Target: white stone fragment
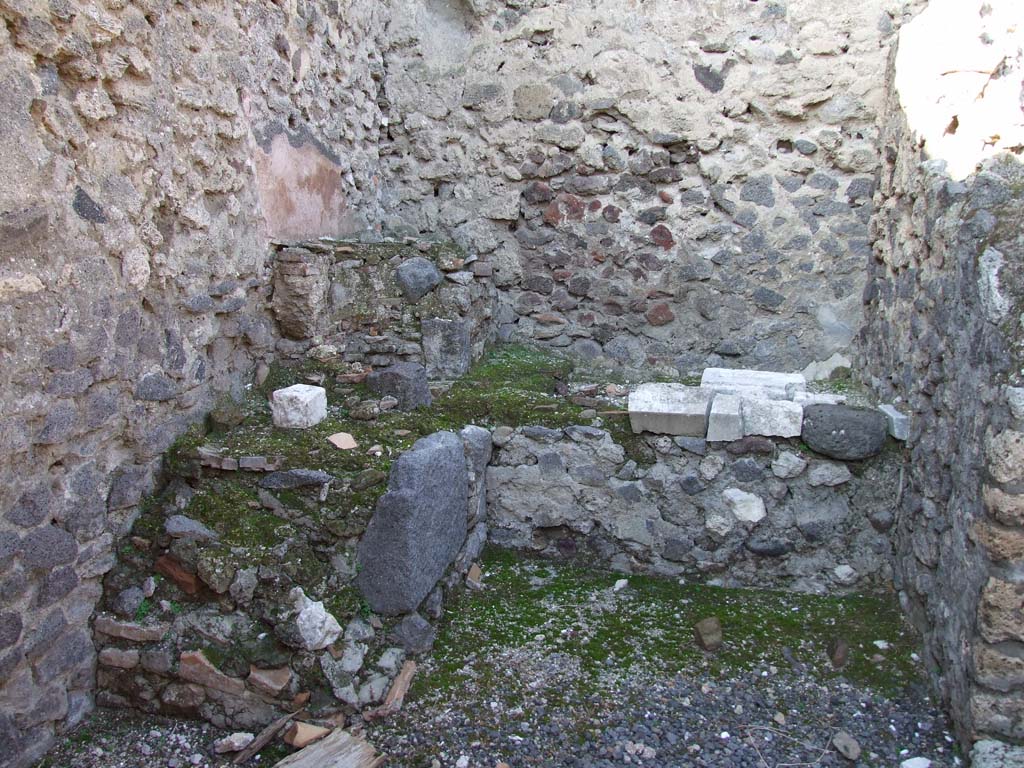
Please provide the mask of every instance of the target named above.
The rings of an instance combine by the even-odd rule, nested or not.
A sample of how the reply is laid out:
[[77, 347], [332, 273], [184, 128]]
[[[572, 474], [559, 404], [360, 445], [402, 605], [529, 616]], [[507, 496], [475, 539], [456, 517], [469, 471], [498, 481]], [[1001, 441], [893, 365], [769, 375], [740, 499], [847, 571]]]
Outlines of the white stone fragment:
[[752, 399], [744, 398], [742, 405], [744, 435], [750, 435], [788, 437], [796, 437], [801, 434], [803, 414], [803, 407], [797, 403], [781, 400]]
[[757, 523], [766, 516], [765, 505], [761, 497], [735, 488], [729, 488], [722, 492], [723, 499], [735, 518], [739, 521]]
[[331, 644], [341, 635], [342, 629], [333, 615], [326, 611], [323, 602], [310, 600], [305, 594], [301, 587], [294, 587], [288, 595], [297, 613], [296, 622], [299, 635], [306, 650], [320, 650]]
[[1024, 768], [1024, 747], [1017, 746], [1003, 742], [992, 740], [980, 740], [974, 744], [970, 757], [970, 765], [974, 768]]
[[372, 676], [359, 690], [359, 704], [365, 704], [376, 703], [382, 699], [388, 687], [390, 680], [387, 675], [380, 674]]
[[222, 754], [230, 752], [237, 752], [246, 748], [254, 739], [254, 734], [247, 732], [237, 732], [217, 740], [214, 743], [214, 749], [217, 754]]
[[843, 585], [848, 586], [854, 584], [858, 578], [857, 572], [848, 564], [840, 564], [834, 568], [833, 572], [837, 582]]
[[1024, 420], [1024, 387], [1012, 387], [1008, 386], [1004, 388], [1005, 395], [1011, 411], [1013, 418], [1020, 420]]
[[345, 647], [340, 660], [340, 667], [342, 671], [351, 674], [358, 672], [362, 667], [367, 650], [367, 646], [361, 643], [348, 643]]
[[712, 390], [716, 393], [739, 395], [745, 397], [774, 400], [792, 400], [797, 392], [806, 392], [806, 380], [803, 374], [736, 369], [706, 368], [702, 374], [701, 387]]
[[812, 488], [821, 486], [834, 487], [841, 485], [849, 481], [853, 475], [845, 464], [830, 462], [821, 462], [815, 464], [808, 473], [808, 483]]
[[377, 667], [389, 673], [397, 673], [398, 670], [405, 658], [405, 650], [400, 647], [388, 647], [381, 655], [376, 664]]
[[647, 383], [641, 385], [630, 393], [628, 403], [630, 421], [633, 432], [638, 433], [645, 431], [660, 434], [704, 437], [707, 430], [707, 421], [713, 393], [705, 389], [672, 383]]
[[721, 536], [725, 535], [732, 530], [734, 523], [734, 519], [724, 512], [715, 510], [716, 511], [708, 511], [705, 520], [705, 526], [711, 531]]
[[888, 429], [890, 436], [898, 440], [904, 441], [909, 438], [910, 424], [908, 416], [900, 412], [892, 404], [884, 404], [877, 407], [885, 415], [888, 422]]
[[781, 479], [792, 479], [798, 476], [803, 472], [807, 465], [807, 461], [798, 455], [788, 451], [782, 451], [777, 458], [772, 461], [771, 466], [772, 471], [775, 476]]
[[719, 394], [714, 397], [708, 420], [707, 440], [714, 442], [725, 442], [737, 440], [743, 437], [743, 425], [741, 407], [741, 398], [735, 395]]
[[900, 763], [900, 768], [929, 768], [933, 764], [929, 759], [922, 757], [915, 757], [905, 760]]
[[309, 428], [321, 422], [327, 415], [327, 407], [326, 390], [322, 387], [300, 384], [273, 391], [270, 402], [274, 426], [285, 428]]
[[804, 406], [815, 404], [845, 404], [848, 398], [844, 395], [831, 393], [809, 392], [796, 392], [793, 397], [793, 401]]

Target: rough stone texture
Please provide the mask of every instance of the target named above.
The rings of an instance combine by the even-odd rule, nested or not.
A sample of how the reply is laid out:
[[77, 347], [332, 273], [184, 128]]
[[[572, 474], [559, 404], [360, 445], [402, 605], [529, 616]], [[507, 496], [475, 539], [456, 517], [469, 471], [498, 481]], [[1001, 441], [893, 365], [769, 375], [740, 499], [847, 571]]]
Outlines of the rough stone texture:
[[379, 501], [358, 549], [359, 573], [355, 582], [373, 610], [386, 615], [397, 615], [415, 610], [441, 577], [462, 546], [466, 534], [469, 481], [462, 441], [453, 433], [439, 432], [419, 440], [393, 464], [387, 490]]
[[[266, 301], [269, 292], [268, 237], [338, 235], [361, 229], [381, 217], [377, 191], [384, 6], [355, 2], [161, 4], [70, 2], [58, 3], [0, 2], [4, 31], [0, 38], [0, 155], [5, 179], [0, 200], [0, 542], [17, 525], [22, 536], [51, 523], [75, 537], [82, 558], [61, 575], [63, 585], [15, 560], [10, 576], [24, 580], [27, 588], [5, 596], [5, 609], [19, 611], [27, 626], [38, 626], [53, 609], [66, 615], [68, 639], [83, 631], [97, 599], [102, 572], [113, 565], [114, 545], [150, 488], [160, 455], [191, 423], [203, 417], [222, 393], [240, 396], [254, 361], [267, 358], [275, 339]], [[51, 679], [81, 705], [12, 737], [25, 756], [4, 750], [9, 765], [23, 766], [91, 709], [93, 652], [87, 648], [80, 664], [55, 669]], [[31, 670], [44, 662], [23, 657], [0, 680], [26, 679], [25, 704], [45, 692]], [[47, 502], [21, 505], [16, 522], [7, 517], [22, 498], [40, 488]], [[47, 607], [37, 600], [45, 578]]]
[[[275, 292], [272, 305], [282, 333], [288, 338], [277, 343], [278, 355], [302, 360], [308, 356], [349, 366], [353, 373], [403, 362], [423, 363], [432, 379], [453, 379], [464, 373], [494, 337], [495, 292], [487, 269], [464, 270], [468, 255], [457, 243], [425, 238], [414, 242], [405, 237], [409, 228], [396, 224], [395, 228], [384, 227], [384, 233], [364, 232], [359, 239], [305, 241], [277, 247], [273, 265]], [[426, 264], [440, 279], [436, 287], [412, 301], [400, 288], [397, 272], [409, 264]]]
[[799, 404], [782, 400], [742, 398], [742, 406], [743, 436], [794, 437], [800, 435], [804, 418], [804, 408]]
[[[904, 609], [925, 638], [924, 659], [965, 744], [983, 737], [1019, 740], [1024, 709], [1024, 683], [1011, 665], [993, 666], [992, 659], [1019, 657], [1024, 647], [1014, 604], [1021, 570], [1013, 542], [1024, 519], [1016, 459], [1017, 434], [1024, 428], [1012, 392], [1021, 385], [1021, 264], [1024, 257], [1018, 230], [1024, 211], [1024, 173], [1017, 158], [986, 159], [979, 169], [973, 165], [995, 151], [971, 138], [980, 126], [994, 138], [1018, 135], [1024, 119], [1019, 100], [1021, 69], [1019, 33], [1008, 37], [1004, 14], [1019, 14], [1016, 3], [990, 3], [990, 12], [980, 12], [982, 3], [935, 0], [909, 27], [912, 42], [896, 56], [890, 77], [900, 88], [890, 97], [882, 137], [883, 168], [872, 232], [875, 241], [864, 298], [867, 322], [860, 334], [856, 364], [883, 402], [894, 403], [910, 417], [904, 490], [895, 517], [896, 583]], [[993, 91], [964, 82], [962, 91], [947, 86], [950, 68], [977, 68], [970, 61], [997, 60], [1004, 51], [1012, 54]], [[990, 97], [1004, 99], [1012, 125], [992, 118]], [[988, 559], [987, 552], [1007, 554], [1011, 560]]]
[[805, 407], [801, 437], [811, 449], [828, 457], [843, 460], [859, 460], [878, 454], [883, 448], [888, 431], [888, 419], [882, 412], [873, 409], [827, 404], [812, 404]]
[[730, 4], [727, 12], [715, 12], [706, 0], [647, 2], [640, 17], [629, 0], [601, 0], [585, 7], [569, 0], [546, 3], [478, 2], [457, 4], [401, 0], [393, 6], [387, 57], [391, 152], [387, 158], [399, 215], [420, 233], [444, 231], [474, 254], [500, 291], [495, 315], [499, 338], [515, 337], [587, 353], [612, 365], [688, 373], [712, 364], [799, 370], [848, 350], [859, 323], [875, 173], [878, 169], [876, 117], [882, 106], [887, 45], [912, 2], [885, 0]]
[[379, 396], [392, 396], [398, 400], [397, 408], [404, 410], [413, 410], [420, 407], [430, 407], [432, 400], [425, 367], [415, 363], [398, 363], [381, 370], [372, 372], [367, 378], [367, 385], [371, 392]]
[[411, 303], [415, 303], [442, 282], [443, 278], [441, 273], [433, 262], [423, 257], [414, 257], [401, 263], [395, 271], [395, 280], [404, 297]]
[[274, 425], [283, 428], [303, 429], [315, 426], [327, 416], [327, 404], [326, 391], [323, 387], [301, 384], [296, 384], [289, 387], [274, 391], [270, 399], [271, 408]]
[[1024, 747], [1015, 746], [994, 740], [982, 740], [975, 743], [970, 754], [971, 767], [976, 768], [1024, 768]]
[[[704, 457], [692, 454], [664, 438], [649, 434], [639, 438], [652, 449], [653, 463], [642, 467], [627, 459], [624, 451], [605, 430], [574, 426], [549, 435], [530, 428], [517, 428], [497, 450], [487, 471], [489, 539], [498, 544], [560, 556], [579, 556], [620, 571], [702, 576], [720, 584], [782, 587], [816, 592], [857, 588], [891, 579], [889, 537], [873, 528], [871, 517], [891, 510], [898, 488], [898, 461], [884, 456], [865, 462], [862, 472], [835, 486], [813, 485], [790, 441], [765, 439], [767, 452], [736, 456], [725, 447], [707, 444]], [[836, 567], [856, 562], [858, 572], [838, 577]], [[769, 469], [773, 465], [785, 470], [781, 479]]]

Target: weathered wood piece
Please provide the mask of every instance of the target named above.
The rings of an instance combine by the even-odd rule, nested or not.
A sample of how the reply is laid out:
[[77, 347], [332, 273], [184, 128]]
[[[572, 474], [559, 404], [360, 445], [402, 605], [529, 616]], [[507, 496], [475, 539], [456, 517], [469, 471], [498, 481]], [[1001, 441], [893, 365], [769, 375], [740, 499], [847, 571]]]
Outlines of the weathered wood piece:
[[336, 729], [330, 735], [287, 757], [275, 764], [274, 768], [377, 768], [384, 763], [385, 757], [376, 755], [376, 749], [361, 737], [355, 736], [344, 730]]
[[299, 714], [301, 710], [281, 717], [273, 722], [261, 731], [251, 743], [234, 758], [233, 763], [236, 765], [242, 765], [250, 759], [256, 754], [268, 743], [279, 734], [291, 720]]

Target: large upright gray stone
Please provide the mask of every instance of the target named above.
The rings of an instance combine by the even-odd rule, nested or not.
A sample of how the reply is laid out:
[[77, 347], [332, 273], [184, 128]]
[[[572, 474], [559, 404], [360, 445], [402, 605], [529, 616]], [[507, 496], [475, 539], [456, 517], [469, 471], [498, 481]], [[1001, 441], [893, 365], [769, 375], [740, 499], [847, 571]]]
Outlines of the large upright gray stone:
[[417, 363], [401, 362], [378, 371], [373, 371], [367, 378], [367, 385], [372, 392], [379, 396], [391, 396], [397, 399], [399, 409], [408, 411], [423, 406], [429, 407], [432, 401], [426, 369]]
[[878, 410], [841, 405], [816, 404], [805, 407], [801, 438], [815, 452], [840, 460], [860, 460], [876, 455], [882, 450], [888, 431], [887, 416]]
[[441, 273], [433, 262], [423, 257], [414, 257], [403, 262], [397, 269], [395, 275], [398, 286], [403, 295], [408, 301], [415, 303], [441, 283], [443, 278]]
[[378, 501], [375, 512], [357, 549], [359, 572], [355, 582], [373, 611], [386, 615], [397, 615], [413, 611], [434, 587], [456, 556], [466, 537], [469, 481], [463, 441], [452, 432], [438, 432], [419, 440], [395, 462], [392, 468], [387, 491]]
[[468, 371], [472, 361], [472, 354], [470, 324], [468, 320], [457, 319], [425, 318], [421, 323], [422, 342], [427, 373], [431, 379], [456, 379]]

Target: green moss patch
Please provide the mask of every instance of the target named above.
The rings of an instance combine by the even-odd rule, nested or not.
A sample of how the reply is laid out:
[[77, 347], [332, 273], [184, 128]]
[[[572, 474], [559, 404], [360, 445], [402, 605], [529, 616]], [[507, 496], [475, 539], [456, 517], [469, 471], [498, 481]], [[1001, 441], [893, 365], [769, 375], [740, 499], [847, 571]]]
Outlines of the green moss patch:
[[[628, 577], [628, 587], [616, 593], [613, 588], [621, 574], [591, 570], [579, 565], [527, 558], [520, 554], [491, 548], [484, 554], [485, 590], [463, 593], [449, 609], [427, 672], [414, 683], [414, 693], [453, 691], [471, 676], [479, 686], [490, 679], [505, 687], [500, 668], [493, 666], [510, 648], [529, 647], [536, 654], [560, 654], [581, 669], [583, 685], [598, 686], [603, 669], [640, 669], [662, 677], [688, 671], [723, 677], [740, 670], [801, 665], [810, 673], [823, 679], [839, 676], [889, 695], [920, 679], [918, 665], [912, 656], [918, 640], [902, 620], [896, 601], [886, 596], [821, 597], [760, 590], [719, 588], [636, 575]], [[719, 652], [705, 653], [695, 643], [692, 626], [709, 615], [721, 619], [725, 641]], [[826, 652], [830, 641], [842, 637], [850, 646], [849, 662], [839, 670], [833, 668]]]

